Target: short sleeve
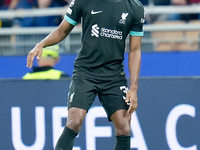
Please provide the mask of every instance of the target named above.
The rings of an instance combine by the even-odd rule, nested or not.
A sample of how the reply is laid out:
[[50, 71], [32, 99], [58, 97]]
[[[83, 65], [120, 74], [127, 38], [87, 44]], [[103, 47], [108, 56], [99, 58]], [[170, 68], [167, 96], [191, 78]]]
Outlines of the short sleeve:
[[143, 36], [144, 34], [143, 29], [143, 25], [145, 21], [144, 8], [142, 4], [140, 6], [139, 4], [137, 8], [136, 6], [135, 13], [133, 21], [134, 19], [134, 21], [131, 28], [130, 35], [135, 36]]
[[72, 0], [67, 10], [67, 12], [65, 16], [65, 20], [71, 24], [75, 26], [76, 25], [78, 24], [82, 16], [83, 12], [84, 3], [82, 2], [85, 0]]

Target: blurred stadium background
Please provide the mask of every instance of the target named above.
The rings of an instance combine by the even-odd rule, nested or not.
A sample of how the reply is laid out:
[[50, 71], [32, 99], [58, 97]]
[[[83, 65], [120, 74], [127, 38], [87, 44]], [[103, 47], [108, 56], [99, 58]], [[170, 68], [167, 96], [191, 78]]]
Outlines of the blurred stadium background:
[[[155, 6], [151, 3], [145, 7], [146, 17], [146, 23], [144, 27], [145, 34], [142, 43], [142, 59], [141, 72], [139, 86], [139, 107], [137, 111], [133, 116], [132, 146], [132, 150], [196, 150], [200, 149], [200, 132], [199, 128], [200, 122], [200, 97], [199, 93], [200, 87], [199, 81], [200, 71], [200, 20], [180, 21], [165, 21], [166, 15], [174, 13], [187, 14], [200, 14], [200, 5], [180, 6]], [[27, 28], [19, 27], [1, 28], [0, 29], [0, 109], [1, 119], [0, 132], [2, 136], [0, 138], [0, 149], [17, 150], [51, 150], [59, 134], [55, 132], [61, 132], [61, 128], [64, 124], [65, 114], [58, 114], [57, 109], [64, 113], [63, 109], [66, 105], [66, 96], [70, 80], [60, 81], [38, 81], [32, 82], [20, 80], [21, 76], [30, 70], [26, 68], [26, 57], [28, 53], [35, 45], [38, 42], [51, 32], [56, 27], [29, 27]], [[87, 119], [80, 134], [75, 143], [74, 150], [94, 150], [111, 149], [114, 141], [114, 134], [112, 125], [108, 123], [104, 114], [97, 114], [93, 118], [94, 124]], [[63, 70], [71, 76], [73, 67], [73, 62], [81, 46], [81, 27], [77, 26], [66, 39], [60, 43], [61, 63], [56, 67]], [[19, 10], [12, 10], [0, 11], [0, 16], [1, 20], [34, 16], [45, 16], [64, 15], [68, 6], [60, 8], [33, 9]], [[37, 130], [43, 124], [37, 123], [37, 117], [39, 122], [45, 121], [45, 130], [40, 139]], [[95, 103], [91, 109], [90, 118], [93, 110], [99, 111], [99, 103]], [[43, 119], [37, 116], [37, 109], [42, 114], [46, 114]], [[125, 71], [128, 72], [127, 65], [127, 54], [125, 54]], [[56, 113], [60, 122], [56, 124], [54, 118]], [[128, 52], [128, 43], [126, 49]], [[34, 93], [38, 93], [36, 97]], [[59, 128], [57, 131], [55, 127]]]
[[[190, 20], [189, 22], [176, 20], [172, 21], [168, 21], [161, 19], [157, 19], [157, 21], [153, 18], [160, 18], [164, 18], [166, 15], [175, 13], [184, 14], [193, 14], [200, 13], [199, 5], [192, 5], [190, 6], [145, 6], [146, 20], [147, 23], [144, 25], [144, 29], [145, 33], [142, 44], [142, 51], [145, 52], [175, 51], [199, 51], [199, 38], [200, 20]], [[34, 45], [42, 39], [54, 29], [54, 27], [33, 27], [29, 28], [17, 27], [10, 28], [1, 28], [0, 33], [0, 56], [17, 55], [26, 55]], [[64, 15], [67, 8], [63, 7], [64, 8], [54, 8], [23, 10], [14, 10], [0, 11], [0, 16], [1, 20], [10, 18], [10, 19], [18, 17], [20, 18], [33, 16], [51, 16]], [[80, 47], [81, 30], [81, 26], [77, 26], [72, 32], [61, 44], [62, 49], [61, 54], [77, 53]], [[21, 40], [17, 39], [16, 35], [21, 35]], [[30, 35], [32, 37], [27, 39]], [[21, 49], [17, 49], [18, 46]]]

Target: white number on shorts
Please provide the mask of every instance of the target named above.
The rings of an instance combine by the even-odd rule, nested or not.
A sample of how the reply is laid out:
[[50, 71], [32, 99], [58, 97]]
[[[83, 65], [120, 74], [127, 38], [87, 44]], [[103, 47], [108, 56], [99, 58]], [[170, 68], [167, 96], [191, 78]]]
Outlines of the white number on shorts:
[[[120, 90], [124, 91], [122, 92], [126, 94], [127, 94], [128, 90], [128, 87], [124, 86], [120, 86]], [[126, 100], [126, 98], [127, 97], [123, 96], [123, 99]]]

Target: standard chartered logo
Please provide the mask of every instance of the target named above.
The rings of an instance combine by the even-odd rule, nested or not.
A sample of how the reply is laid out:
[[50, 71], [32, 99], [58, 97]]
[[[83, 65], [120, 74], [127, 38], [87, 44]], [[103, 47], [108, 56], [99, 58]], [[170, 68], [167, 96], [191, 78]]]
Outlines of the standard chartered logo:
[[99, 37], [99, 28], [97, 24], [96, 24], [92, 26], [92, 31], [91, 29], [92, 34], [90, 35], [97, 37]]
[[92, 31], [91, 36], [99, 37], [100, 36], [108, 37], [106, 38], [118, 39], [122, 40], [122, 35], [123, 35], [122, 31], [112, 30], [113, 29], [102, 28], [100, 29], [97, 24], [93, 25], [92, 28], [91, 33]]
[[104, 28], [101, 29], [101, 34], [99, 35], [104, 36], [110, 38], [116, 39], [120, 39], [121, 41], [122, 37], [122, 31], [113, 30]]

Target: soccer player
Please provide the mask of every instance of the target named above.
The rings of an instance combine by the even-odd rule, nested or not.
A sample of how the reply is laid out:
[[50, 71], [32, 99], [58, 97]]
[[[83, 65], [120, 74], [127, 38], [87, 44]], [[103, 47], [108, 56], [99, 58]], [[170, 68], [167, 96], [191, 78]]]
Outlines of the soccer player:
[[[138, 105], [137, 95], [139, 74], [141, 57], [141, 42], [143, 34], [144, 12], [144, 8], [140, 1], [136, 0], [72, 0], [64, 19], [60, 25], [30, 51], [27, 57], [27, 67], [32, 67], [33, 60], [35, 56], [39, 59], [42, 53], [43, 47], [53, 45], [63, 40], [71, 31], [76, 24], [81, 20], [82, 26], [82, 47], [74, 63], [74, 68], [73, 75], [68, 95], [68, 117], [66, 125], [56, 145], [55, 150], [72, 150], [74, 140], [81, 128], [82, 123], [88, 110], [91, 106], [97, 94], [107, 114], [108, 120], [113, 122], [115, 128], [116, 140], [114, 150], [130, 150], [130, 125], [131, 115], [136, 109]], [[130, 34], [129, 68], [130, 76], [130, 90], [127, 89], [127, 83], [123, 65], [126, 37]]]

